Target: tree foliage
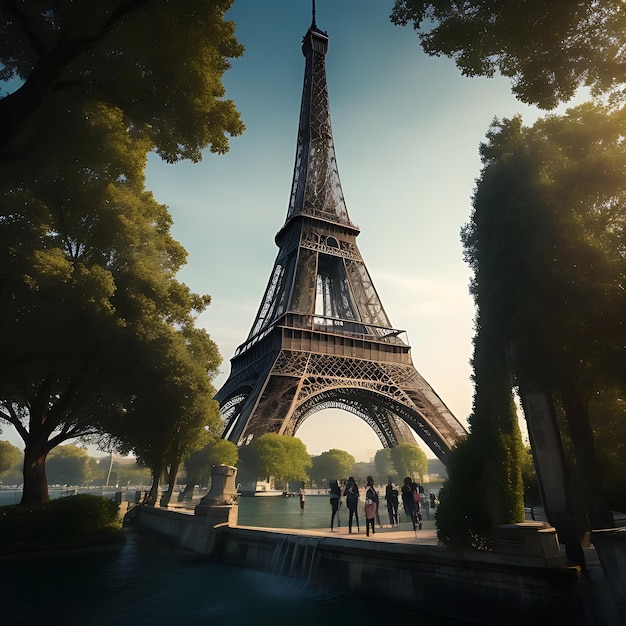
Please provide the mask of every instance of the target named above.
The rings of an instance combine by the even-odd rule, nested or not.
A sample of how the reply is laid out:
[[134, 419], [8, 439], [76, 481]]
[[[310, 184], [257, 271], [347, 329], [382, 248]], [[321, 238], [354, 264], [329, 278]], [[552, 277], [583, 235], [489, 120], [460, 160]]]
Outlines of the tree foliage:
[[395, 470], [396, 475], [402, 477], [409, 476], [413, 478], [419, 478], [421, 480], [424, 475], [428, 473], [428, 461], [425, 453], [419, 446], [408, 443], [403, 443], [391, 448], [391, 457]]
[[267, 433], [254, 438], [251, 443], [240, 448], [240, 458], [243, 476], [250, 476], [267, 479], [274, 478], [277, 482], [296, 481], [307, 481], [309, 470], [312, 466], [311, 459], [303, 442], [298, 438], [271, 433]]
[[95, 458], [90, 456], [89, 462], [92, 476], [91, 483], [94, 486], [115, 485], [124, 488], [143, 487], [150, 484], [151, 475], [150, 470], [143, 465], [139, 463], [132, 457], [111, 456]]
[[90, 482], [92, 475], [90, 460], [88, 453], [85, 449], [74, 445], [59, 446], [52, 450], [48, 456], [46, 463], [46, 469], [49, 480], [52, 484], [67, 485], [83, 485]]
[[189, 455], [185, 460], [184, 464], [187, 476], [187, 482], [185, 490], [185, 495], [191, 495], [195, 484], [203, 486], [209, 485], [213, 466], [220, 465], [224, 465], [237, 466], [239, 458], [238, 448], [233, 442], [215, 437], [210, 437], [205, 446]]
[[165, 332], [156, 345], [149, 361], [144, 364], [138, 393], [133, 396], [122, 419], [111, 425], [109, 429], [117, 443], [117, 449], [124, 453], [134, 453], [138, 459], [152, 470], [153, 480], [151, 499], [155, 503], [159, 482], [164, 475], [169, 488], [161, 502], [164, 507], [169, 503], [181, 465], [190, 454], [202, 446], [203, 435], [207, 427], [215, 427], [220, 422], [218, 405], [213, 398], [215, 391], [207, 373], [214, 374], [221, 360], [216, 346], [204, 331], [191, 327], [183, 331], [175, 331], [167, 324], [161, 329]]
[[417, 32], [424, 51], [431, 55], [444, 55], [453, 59], [464, 76], [492, 76], [497, 72], [511, 79], [513, 92], [521, 101], [535, 104], [545, 109], [553, 109], [558, 103], [570, 100], [580, 86], [589, 86], [594, 94], [611, 93], [623, 99], [626, 88], [626, 58], [624, 54], [626, 19], [622, 1], [613, 0], [443, 0], [396, 0], [391, 18], [395, 24], [404, 25], [411, 23]]
[[590, 402], [590, 416], [595, 438], [595, 445], [598, 452], [598, 470], [603, 492], [609, 505], [612, 510], [622, 512], [626, 511], [626, 393], [623, 389], [607, 387], [593, 395]]
[[238, 135], [243, 128], [233, 103], [225, 99], [221, 78], [229, 66], [229, 59], [240, 56], [243, 50], [234, 37], [234, 24], [223, 19], [233, 0], [188, 0], [184, 3], [153, 0], [101, 0], [96, 7], [90, 0], [59, 3], [46, 0], [38, 3], [2, 2], [0, 8], [0, 80], [18, 83], [17, 88], [0, 100], [0, 158], [24, 154], [37, 146], [39, 139], [62, 120], [64, 111], [88, 111], [100, 108], [119, 113], [125, 128], [146, 138], [159, 154], [168, 161], [186, 158], [196, 161], [201, 157], [200, 151], [208, 146], [214, 153], [228, 150], [227, 134]]
[[[15, 88], [0, 99], [0, 227], [0, 324], [12, 330], [0, 338], [0, 418], [12, 424], [25, 442], [23, 503], [48, 499], [45, 460], [49, 451], [69, 438], [107, 436], [121, 449], [139, 449], [158, 475], [154, 438], [168, 436], [164, 465], [173, 470], [190, 450], [199, 428], [215, 418], [210, 379], [216, 372], [220, 355], [206, 332], [195, 328], [195, 321], [211, 298], [194, 294], [174, 277], [186, 260], [186, 252], [170, 235], [171, 217], [143, 186], [147, 154], [154, 150], [170, 162], [182, 158], [198, 159], [203, 148], [223, 153], [227, 148], [226, 134], [238, 134], [243, 128], [232, 103], [223, 99], [222, 75], [241, 50], [234, 37], [234, 24], [222, 20], [231, 0], [164, 3], [153, 0], [105, 0], [95, 9], [90, 2], [27, 4], [10, 2], [0, 4], [0, 78]], [[128, 421], [142, 421], [142, 438]]]
[[478, 408], [484, 390], [488, 400], [491, 383], [479, 387], [483, 357], [478, 351], [485, 350], [487, 367], [499, 363], [504, 377], [509, 364], [513, 363], [515, 379], [509, 383], [500, 380], [502, 408], [511, 383], [542, 390], [564, 414], [577, 469], [577, 490], [587, 498], [587, 512], [594, 528], [612, 524], [610, 515], [602, 499], [590, 412], [592, 395], [616, 384], [623, 389], [624, 330], [623, 323], [624, 263], [626, 148], [623, 144], [624, 110], [609, 111], [598, 105], [586, 104], [568, 111], [564, 116], [548, 116], [529, 128], [523, 127], [519, 118], [495, 122], [481, 151], [484, 166], [475, 191], [473, 216], [463, 234], [467, 259], [474, 272], [473, 290], [478, 309], [475, 355], [476, 397], [470, 439], [482, 418]]
[[399, 479], [392, 460], [391, 450], [388, 448], [384, 448], [377, 451], [374, 458], [377, 477], [378, 475], [380, 481], [386, 481], [389, 476], [395, 476], [395, 482], [397, 483], [405, 477]]
[[524, 501], [527, 506], [532, 506], [541, 504], [541, 499], [534, 462], [532, 450], [530, 447], [525, 447], [521, 462], [521, 469], [524, 486]]
[[[216, 372], [220, 356], [205, 331], [194, 329], [195, 318], [207, 305], [210, 298], [193, 294], [174, 278], [187, 253], [170, 235], [171, 219], [165, 207], [159, 204], [142, 188], [146, 145], [109, 122], [109, 115], [95, 116], [87, 122], [77, 120], [79, 140], [67, 148], [67, 157], [81, 163], [83, 168], [55, 169], [50, 178], [39, 174], [46, 167], [7, 167], [0, 179], [4, 186], [0, 235], [2, 243], [0, 278], [0, 320], [13, 330], [0, 340], [5, 358], [0, 366], [2, 409], [1, 417], [12, 424], [25, 441], [24, 501], [47, 500], [45, 457], [50, 449], [68, 439], [108, 432], [125, 432], [118, 427], [159, 394], [165, 403], [164, 393], [178, 388], [177, 398], [186, 411], [198, 410], [185, 396], [196, 387], [209, 397], [213, 391], [206, 377]], [[33, 155], [34, 162], [44, 156]], [[145, 438], [154, 430], [147, 428]]]
[[12, 470], [23, 458], [23, 453], [19, 448], [7, 441], [0, 441], [0, 476]]
[[345, 479], [352, 474], [355, 463], [355, 459], [352, 455], [345, 451], [337, 449], [332, 449], [311, 458], [312, 466], [310, 472], [311, 479], [320, 487], [327, 487], [330, 480], [336, 479], [339, 480]]

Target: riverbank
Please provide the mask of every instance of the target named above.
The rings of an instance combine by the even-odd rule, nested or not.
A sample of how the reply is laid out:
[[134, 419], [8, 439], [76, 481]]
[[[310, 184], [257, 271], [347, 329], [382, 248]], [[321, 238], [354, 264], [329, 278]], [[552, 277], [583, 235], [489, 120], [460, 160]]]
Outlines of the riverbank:
[[[374, 596], [378, 601], [418, 613], [428, 613], [439, 618], [495, 626], [521, 626], [530, 623], [567, 624], [571, 626], [617, 626], [610, 591], [597, 567], [599, 584], [584, 577], [579, 567], [568, 564], [553, 529], [536, 521], [504, 528], [499, 552], [456, 551], [437, 544], [434, 520], [425, 521], [423, 531], [414, 532], [407, 521], [398, 528], [377, 526], [375, 535], [366, 538], [364, 527], [350, 535], [344, 525], [332, 534], [329, 528], [306, 529], [264, 528], [228, 523], [206, 526], [208, 518], [197, 518], [192, 511], [138, 507], [138, 526], [168, 537], [182, 548], [181, 554], [222, 564], [300, 579], [311, 585], [334, 589], [341, 593], [366, 601]], [[227, 510], [221, 505], [223, 520]]]

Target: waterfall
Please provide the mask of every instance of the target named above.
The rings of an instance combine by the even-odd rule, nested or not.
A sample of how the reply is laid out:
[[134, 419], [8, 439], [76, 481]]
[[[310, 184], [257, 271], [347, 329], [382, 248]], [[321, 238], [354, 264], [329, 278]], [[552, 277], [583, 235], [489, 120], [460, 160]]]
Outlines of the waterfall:
[[320, 538], [314, 537], [306, 537], [295, 535], [281, 535], [274, 547], [266, 569], [270, 574], [292, 577], [299, 577], [311, 580], [314, 570], [315, 561], [317, 554], [317, 548]]

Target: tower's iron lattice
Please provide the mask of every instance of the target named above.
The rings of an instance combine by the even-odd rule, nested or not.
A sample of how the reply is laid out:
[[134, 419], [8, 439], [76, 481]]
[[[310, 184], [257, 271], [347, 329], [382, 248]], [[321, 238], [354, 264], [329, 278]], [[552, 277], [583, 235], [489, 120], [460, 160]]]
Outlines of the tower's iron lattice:
[[301, 44], [306, 63], [293, 181], [286, 221], [275, 239], [279, 251], [260, 307], [247, 340], [238, 347], [231, 361], [231, 374], [216, 396], [225, 422], [224, 437], [239, 444], [268, 431], [293, 436], [309, 415], [326, 408], [342, 408], [362, 418], [375, 432], [385, 448], [405, 442], [416, 442], [409, 425], [442, 461], [451, 447], [467, 433], [411, 362], [410, 347], [402, 338], [403, 331], [392, 328], [355, 242], [360, 230], [349, 218], [340, 183], [333, 142], [324, 59], [328, 48], [328, 34], [318, 29], [314, 19]]

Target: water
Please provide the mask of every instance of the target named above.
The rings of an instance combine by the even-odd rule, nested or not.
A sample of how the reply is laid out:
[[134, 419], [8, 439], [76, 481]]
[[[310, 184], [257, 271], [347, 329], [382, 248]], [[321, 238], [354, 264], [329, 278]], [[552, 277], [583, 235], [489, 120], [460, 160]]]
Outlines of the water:
[[161, 624], [235, 626], [295, 624], [299, 626], [320, 626], [331, 618], [343, 624], [359, 624], [372, 619], [376, 621], [389, 620], [393, 623], [418, 620], [422, 626], [448, 626], [454, 622], [414, 614], [395, 607], [344, 597], [327, 589], [311, 588], [303, 580], [277, 576], [245, 569], [181, 559], [171, 547], [128, 529], [126, 546], [120, 552], [88, 553], [4, 562], [0, 570], [0, 586], [2, 590], [1, 619], [4, 625], [30, 625], [40, 623], [58, 623], [67, 626], [93, 626]]
[[[329, 529], [331, 514], [330, 501], [328, 495], [307, 495], [305, 501], [305, 508], [301, 509], [298, 497], [285, 498], [281, 497], [245, 497], [239, 499], [239, 506], [238, 523], [243, 526], [254, 526], [266, 528], [321, 529]], [[345, 503], [345, 498], [341, 498], [342, 502], [338, 513], [341, 526], [347, 526], [348, 520], [348, 513]], [[359, 522], [364, 530], [365, 527], [364, 498], [360, 497], [358, 509]], [[385, 500], [381, 496], [380, 519], [382, 524], [389, 524]], [[404, 514], [400, 505], [400, 522], [408, 522], [409, 518]], [[434, 519], [434, 514], [430, 518], [430, 511], [424, 507], [424, 520]]]
[[[292, 624], [299, 626], [320, 626], [330, 618], [338, 623], [352, 624], [388, 621], [395, 623], [419, 621], [422, 626], [450, 626], [457, 623], [374, 602], [347, 598], [329, 589], [312, 588], [304, 581], [240, 568], [184, 559], [170, 546], [131, 529], [126, 529], [126, 545], [119, 551], [77, 553], [2, 562], [0, 569], [0, 588], [2, 592], [0, 619], [3, 625], [30, 625], [43, 622], [61, 623], [65, 626], [93, 626], [161, 624], [231, 626], [256, 626]], [[240, 524], [251, 525], [253, 520], [266, 527], [310, 528], [328, 526], [330, 509], [327, 496], [309, 496], [302, 512], [298, 498], [242, 498], [240, 502]], [[0, 492], [4, 501], [7, 492]]]
[[[305, 508], [301, 509], [298, 497], [247, 497], [239, 499], [239, 512], [238, 523], [243, 526], [254, 526], [266, 528], [321, 529], [329, 529], [331, 513], [330, 501], [328, 495], [307, 495], [305, 501]], [[345, 498], [342, 498], [343, 502], [339, 510], [340, 525], [347, 525], [348, 519], [348, 512], [345, 506]], [[365, 527], [365, 519], [363, 507], [363, 498], [358, 511], [360, 523]], [[383, 522], [388, 521], [386, 510], [381, 510], [384, 516]]]

